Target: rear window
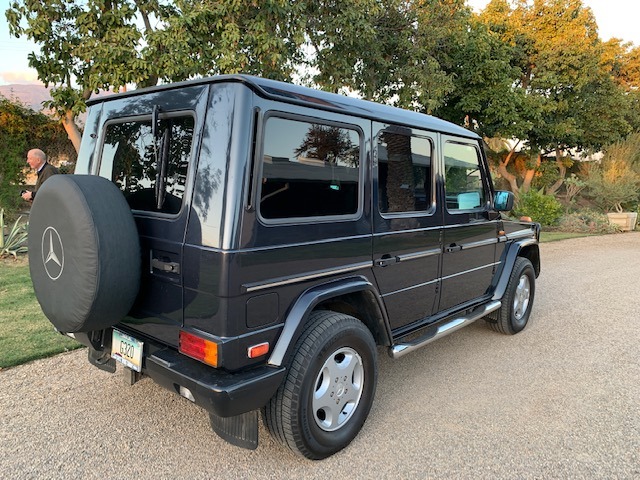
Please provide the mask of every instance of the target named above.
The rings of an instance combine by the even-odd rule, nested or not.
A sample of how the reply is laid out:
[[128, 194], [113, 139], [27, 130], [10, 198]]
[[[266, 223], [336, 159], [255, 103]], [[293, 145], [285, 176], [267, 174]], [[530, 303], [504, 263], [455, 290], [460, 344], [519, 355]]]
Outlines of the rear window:
[[192, 147], [194, 127], [194, 119], [191, 115], [160, 118], [154, 141], [151, 118], [113, 123], [107, 125], [102, 149], [100, 175], [110, 179], [121, 189], [131, 208], [137, 210], [170, 214], [177, 214], [181, 208], [185, 190], [187, 173]]
[[261, 185], [259, 210], [262, 218], [270, 220], [355, 215], [359, 210], [360, 161], [360, 135], [356, 130], [339, 126], [275, 117], [269, 117], [265, 127]]

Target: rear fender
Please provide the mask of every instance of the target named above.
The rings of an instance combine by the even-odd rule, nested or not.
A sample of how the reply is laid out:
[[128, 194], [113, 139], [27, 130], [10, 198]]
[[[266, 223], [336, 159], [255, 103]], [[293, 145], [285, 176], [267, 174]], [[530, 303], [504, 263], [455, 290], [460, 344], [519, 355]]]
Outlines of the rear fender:
[[[359, 276], [339, 280], [325, 284], [315, 286], [307, 290], [300, 295], [288, 313], [283, 330], [273, 350], [268, 362], [270, 365], [279, 366], [285, 364], [297, 341], [300, 337], [310, 314], [317, 305], [338, 297], [356, 293], [368, 293], [370, 297], [376, 299], [375, 305], [369, 307], [376, 310], [375, 315], [378, 324], [374, 326], [380, 338], [377, 340], [387, 344], [392, 339], [386, 312], [381, 303], [381, 299], [375, 287], [365, 277]], [[368, 324], [369, 329], [373, 327]]]

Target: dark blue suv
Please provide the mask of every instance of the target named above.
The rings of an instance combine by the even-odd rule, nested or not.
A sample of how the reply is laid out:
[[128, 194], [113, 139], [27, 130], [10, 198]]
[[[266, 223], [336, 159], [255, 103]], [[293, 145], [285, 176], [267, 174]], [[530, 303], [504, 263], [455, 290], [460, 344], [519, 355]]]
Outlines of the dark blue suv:
[[537, 223], [505, 221], [500, 212], [512, 208], [513, 194], [494, 190], [480, 137], [473, 132], [427, 115], [265, 79], [239, 75], [209, 78], [102, 97], [91, 102], [75, 174], [53, 176], [38, 193], [31, 214], [29, 244], [31, 273], [38, 300], [57, 330], [87, 345], [90, 363], [114, 373], [118, 361], [132, 384], [144, 375], [209, 411], [213, 428], [222, 438], [245, 448], [257, 447], [259, 410], [268, 430], [287, 447], [310, 459], [322, 459], [345, 447], [359, 432], [371, 408], [376, 388], [378, 346], [384, 346], [396, 358], [483, 317], [496, 331], [513, 335], [527, 326], [540, 267]]

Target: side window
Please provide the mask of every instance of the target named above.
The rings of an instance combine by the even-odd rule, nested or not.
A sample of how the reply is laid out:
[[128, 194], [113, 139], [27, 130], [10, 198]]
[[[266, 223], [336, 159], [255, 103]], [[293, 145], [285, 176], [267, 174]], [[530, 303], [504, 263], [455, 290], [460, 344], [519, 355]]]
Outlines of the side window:
[[432, 203], [432, 145], [430, 139], [413, 136], [407, 133], [385, 130], [378, 137], [378, 188], [379, 208], [381, 213], [419, 212], [430, 210]]
[[264, 135], [264, 150], [259, 210], [262, 217], [266, 219], [284, 219], [314, 217], [354, 215], [358, 212], [359, 204], [360, 164], [360, 137], [357, 131], [341, 127], [275, 117], [269, 117], [266, 123]]
[[[174, 214], [180, 212], [186, 184], [187, 171], [193, 142], [194, 120], [191, 116], [161, 118], [156, 134], [156, 142], [154, 146], [151, 118], [147, 119], [107, 124], [101, 159], [100, 175], [111, 179], [123, 192], [131, 208], [137, 210]], [[164, 186], [162, 192], [155, 191], [160, 185]]]
[[483, 184], [479, 152], [475, 147], [469, 145], [447, 142], [444, 147], [446, 204], [448, 211], [476, 209], [484, 207], [486, 200]]

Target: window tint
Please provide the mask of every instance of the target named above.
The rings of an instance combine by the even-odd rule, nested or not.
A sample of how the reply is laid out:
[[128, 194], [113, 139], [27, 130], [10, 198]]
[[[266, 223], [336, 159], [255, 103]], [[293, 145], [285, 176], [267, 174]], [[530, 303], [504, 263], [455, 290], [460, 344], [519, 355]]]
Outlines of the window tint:
[[[193, 138], [194, 119], [189, 116], [160, 119], [156, 135], [156, 149], [154, 146], [151, 119], [110, 124], [107, 126], [102, 155], [100, 176], [110, 177], [123, 192], [132, 209], [175, 214], [180, 210], [185, 189], [187, 170], [190, 157]], [[159, 181], [164, 185], [163, 193], [155, 191]], [[165, 159], [163, 169], [159, 163], [161, 159]], [[160, 179], [160, 172], [164, 172], [164, 178]]]
[[260, 197], [260, 211], [263, 218], [276, 219], [346, 215], [354, 215], [358, 210], [360, 167], [360, 140], [357, 131], [340, 127], [287, 119], [272, 117], [267, 120], [264, 136], [264, 151]]
[[431, 188], [432, 182], [432, 146], [430, 140], [393, 131], [383, 131], [378, 138], [378, 188], [379, 208], [381, 213], [415, 212], [429, 210], [432, 202]]
[[446, 202], [448, 210], [465, 210], [479, 208], [485, 206], [485, 195], [480, 168], [480, 160], [478, 150], [472, 146], [448, 142], [444, 146]]

